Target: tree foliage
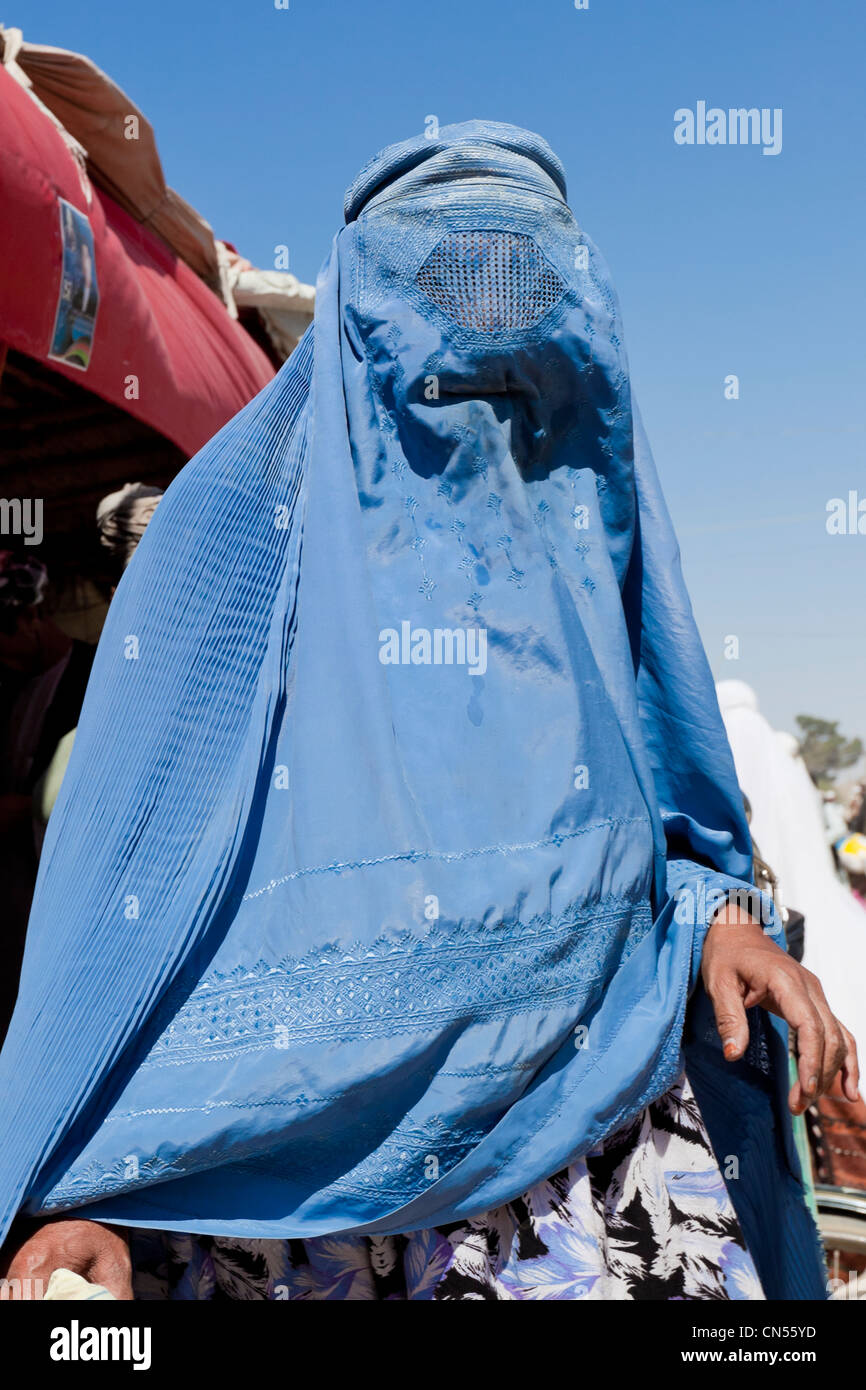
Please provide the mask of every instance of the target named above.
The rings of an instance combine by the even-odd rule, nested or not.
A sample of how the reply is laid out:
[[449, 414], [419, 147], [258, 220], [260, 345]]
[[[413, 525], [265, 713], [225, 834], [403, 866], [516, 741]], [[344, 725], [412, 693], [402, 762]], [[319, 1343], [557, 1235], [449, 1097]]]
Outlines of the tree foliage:
[[863, 754], [864, 746], [860, 738], [847, 739], [838, 732], [838, 721], [829, 721], [809, 715], [798, 715], [795, 720], [801, 731], [800, 752], [810, 774], [818, 787], [828, 789], [833, 788], [836, 772], [855, 764]]

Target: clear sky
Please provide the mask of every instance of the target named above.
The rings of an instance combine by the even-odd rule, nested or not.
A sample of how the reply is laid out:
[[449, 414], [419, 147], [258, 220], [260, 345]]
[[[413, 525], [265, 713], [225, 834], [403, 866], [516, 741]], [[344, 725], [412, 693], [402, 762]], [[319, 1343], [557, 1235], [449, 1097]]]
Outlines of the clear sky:
[[[866, 7], [858, 0], [595, 0], [579, 12], [571, 0], [291, 0], [283, 11], [270, 0], [162, 0], [133, 5], [104, 0], [11, 0], [2, 19], [32, 40], [84, 51], [122, 85], [154, 124], [168, 181], [253, 262], [272, 266], [275, 245], [288, 244], [294, 273], [312, 281], [340, 222], [343, 190], [363, 162], [382, 145], [420, 132], [430, 114], [443, 124], [475, 117], [513, 122], [543, 133], [565, 162], [574, 214], [606, 254], [622, 301], [634, 381], [681, 542], [686, 575], [714, 672], [753, 683], [770, 720], [791, 730], [798, 711], [840, 719], [845, 733], [866, 735], [866, 535], [828, 535], [825, 504], [856, 489], [866, 514], [864, 194], [864, 91]], [[782, 152], [769, 157], [758, 146], [676, 145], [673, 113], [701, 101], [712, 107], [782, 108]], [[723, 380], [732, 372], [740, 379], [740, 399], [725, 400]], [[738, 637], [739, 660], [725, 660], [723, 642]]]

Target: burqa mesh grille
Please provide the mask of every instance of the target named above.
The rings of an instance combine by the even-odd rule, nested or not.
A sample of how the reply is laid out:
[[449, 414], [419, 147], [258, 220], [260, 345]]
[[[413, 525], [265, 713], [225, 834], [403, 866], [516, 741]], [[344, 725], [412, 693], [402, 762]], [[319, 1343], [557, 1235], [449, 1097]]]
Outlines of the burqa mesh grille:
[[439, 307], [461, 326], [479, 331], [490, 332], [529, 328], [541, 320], [562, 296], [565, 286], [550, 266], [531, 237], [517, 233], [491, 230], [471, 230], [451, 233], [438, 243], [416, 277], [418, 285]]

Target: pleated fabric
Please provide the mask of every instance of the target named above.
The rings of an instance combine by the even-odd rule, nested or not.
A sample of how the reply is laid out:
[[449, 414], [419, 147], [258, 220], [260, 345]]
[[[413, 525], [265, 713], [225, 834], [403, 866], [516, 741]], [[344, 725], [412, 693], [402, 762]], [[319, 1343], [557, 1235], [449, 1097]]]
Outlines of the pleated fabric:
[[[711, 679], [681, 577], [677, 547], [632, 396], [618, 308], [603, 262], [568, 208], [560, 163], [536, 135], [475, 121], [382, 152], [347, 194], [347, 221], [319, 278], [315, 324], [278, 376], [185, 467], [165, 495], [120, 586], [105, 625], [70, 766], [46, 839], [17, 1009], [0, 1065], [5, 1145], [0, 1174], [5, 1215], [76, 1209], [138, 1226], [258, 1238], [406, 1232], [466, 1218], [510, 1200], [587, 1152], [670, 1088], [681, 1072], [686, 1008], [708, 923], [725, 890], [750, 881], [750, 842]], [[765, 1175], [773, 1194], [751, 1189], [737, 1212], [768, 1296], [821, 1296], [821, 1272], [784, 1110], [784, 1033], [759, 1016], [741, 1104], [771, 1145]], [[800, 1253], [794, 1270], [753, 1216], [766, 1200], [786, 1221]], [[707, 1122], [717, 1153], [729, 1122], [724, 1094]]]

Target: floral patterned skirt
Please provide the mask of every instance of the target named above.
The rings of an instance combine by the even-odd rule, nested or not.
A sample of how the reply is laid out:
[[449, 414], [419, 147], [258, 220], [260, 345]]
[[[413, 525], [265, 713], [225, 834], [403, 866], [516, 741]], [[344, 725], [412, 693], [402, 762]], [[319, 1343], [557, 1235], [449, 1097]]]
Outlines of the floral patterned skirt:
[[131, 1233], [136, 1297], [145, 1300], [528, 1300], [756, 1300], [764, 1297], [690, 1087], [684, 1079], [596, 1149], [507, 1204], [475, 1218], [437, 1228], [396, 1236], [335, 1235], [307, 1240], [248, 1240], [136, 1230]]

